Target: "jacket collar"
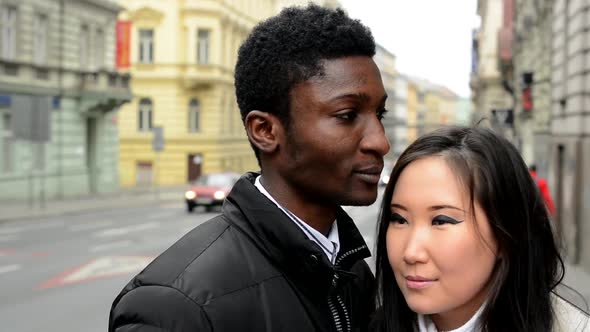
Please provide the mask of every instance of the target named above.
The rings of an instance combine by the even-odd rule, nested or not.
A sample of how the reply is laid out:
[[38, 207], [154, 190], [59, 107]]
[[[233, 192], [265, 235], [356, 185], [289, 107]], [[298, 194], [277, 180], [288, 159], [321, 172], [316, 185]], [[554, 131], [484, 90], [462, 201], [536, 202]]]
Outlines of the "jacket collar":
[[350, 217], [340, 208], [337, 214], [337, 220], [341, 247], [336, 262], [336, 266], [332, 266], [318, 245], [307, 237], [291, 220], [254, 186], [254, 182], [259, 173], [246, 173], [234, 186], [223, 207], [223, 214], [229, 217], [229, 222], [244, 232], [269, 259], [279, 266], [283, 271], [299, 274], [315, 273], [328, 274], [326, 282], [330, 284], [334, 269], [349, 270], [352, 265], [358, 261], [370, 256], [370, 252], [360, 232]]

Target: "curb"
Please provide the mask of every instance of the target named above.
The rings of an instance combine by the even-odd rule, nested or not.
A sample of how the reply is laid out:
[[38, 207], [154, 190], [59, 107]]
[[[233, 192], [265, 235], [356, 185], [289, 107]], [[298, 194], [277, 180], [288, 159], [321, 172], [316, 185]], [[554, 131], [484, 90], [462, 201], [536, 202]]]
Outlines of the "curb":
[[64, 208], [58, 208], [52, 209], [51, 205], [42, 209], [37, 208], [32, 210], [26, 206], [22, 208], [22, 213], [15, 213], [4, 216], [0, 214], [0, 224], [3, 223], [28, 219], [40, 219], [50, 217], [84, 214], [88, 212], [101, 211], [108, 209], [113, 209], [133, 207], [138, 207], [173, 202], [182, 202], [182, 194], [178, 194], [177, 197], [167, 197], [163, 195], [157, 199], [153, 197], [139, 197], [136, 199], [125, 199], [125, 197], [113, 197], [101, 202], [100, 200], [94, 204], [85, 206], [76, 207], [77, 202], [73, 201], [65, 203], [70, 205]]

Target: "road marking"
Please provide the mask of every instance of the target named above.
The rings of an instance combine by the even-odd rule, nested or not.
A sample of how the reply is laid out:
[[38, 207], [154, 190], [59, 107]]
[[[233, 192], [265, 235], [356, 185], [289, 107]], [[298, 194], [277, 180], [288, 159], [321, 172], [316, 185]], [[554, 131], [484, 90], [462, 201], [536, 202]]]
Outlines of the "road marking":
[[138, 272], [144, 268], [152, 261], [154, 257], [138, 256], [108, 256], [101, 257], [81, 266], [68, 270], [38, 286], [37, 289], [44, 289], [71, 284], [79, 283], [92, 280], [122, 275], [126, 275]]
[[129, 240], [125, 240], [123, 241], [122, 241], [107, 243], [95, 246], [90, 248], [89, 251], [94, 253], [108, 250], [113, 249], [121, 248], [130, 246], [132, 242]]
[[88, 224], [83, 224], [71, 226], [67, 229], [70, 231], [75, 232], [91, 230], [98, 229], [104, 227], [110, 226], [114, 223], [111, 221], [107, 221], [103, 222], [100, 222]]
[[0, 266], [0, 274], [2, 274], [16, 271], [22, 268], [21, 267], [21, 266], [17, 264], [11, 264], [13, 265]]
[[24, 231], [31, 231], [48, 229], [49, 228], [62, 227], [66, 224], [63, 222], [45, 222], [47, 223], [32, 225], [22, 226], [10, 227], [0, 228], [0, 234], [8, 235], [18, 233], [20, 233]]
[[150, 223], [145, 223], [126, 227], [116, 228], [107, 229], [102, 231], [96, 232], [93, 235], [97, 237], [112, 237], [126, 235], [133, 232], [143, 231], [158, 228], [162, 225], [158, 222], [148, 222]]

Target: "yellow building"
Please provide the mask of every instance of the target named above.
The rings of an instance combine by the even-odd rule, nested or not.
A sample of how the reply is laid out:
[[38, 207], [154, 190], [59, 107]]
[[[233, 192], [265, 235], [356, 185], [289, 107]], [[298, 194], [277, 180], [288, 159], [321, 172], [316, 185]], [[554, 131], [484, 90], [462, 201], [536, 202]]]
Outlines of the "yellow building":
[[[276, 0], [168, 0], [164, 1], [146, 0], [118, 0], [125, 10], [118, 19], [123, 22], [130, 22], [129, 69], [133, 77], [132, 86], [135, 100], [121, 108], [118, 119], [120, 143], [119, 167], [121, 186], [150, 185], [154, 180], [157, 185], [183, 184], [201, 174], [230, 170], [238, 172], [258, 169], [258, 165], [245, 135], [234, 93], [233, 72], [239, 46], [257, 22], [274, 14], [276, 10]], [[163, 128], [164, 150], [156, 155], [152, 147], [155, 126]]]
[[441, 123], [440, 124], [441, 115], [442, 99], [439, 94], [437, 89], [429, 88], [426, 92], [425, 97], [426, 111], [424, 121], [425, 128], [426, 132], [429, 132], [440, 127]]
[[458, 125], [457, 115], [456, 115], [458, 107], [459, 96], [449, 89], [445, 87], [441, 87], [439, 92], [441, 104], [440, 109], [440, 120], [441, 125]]

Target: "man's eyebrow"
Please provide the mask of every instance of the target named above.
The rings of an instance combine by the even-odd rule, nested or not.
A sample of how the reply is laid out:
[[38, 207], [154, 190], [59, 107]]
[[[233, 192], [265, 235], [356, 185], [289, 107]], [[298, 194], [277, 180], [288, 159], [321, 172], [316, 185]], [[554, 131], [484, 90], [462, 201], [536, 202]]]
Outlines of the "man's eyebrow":
[[[368, 94], [364, 93], [345, 93], [334, 97], [329, 100], [331, 101], [335, 101], [341, 99], [354, 99], [358, 100], [362, 102], [367, 102], [371, 100], [371, 98]], [[385, 104], [386, 99], [387, 101], [388, 96], [386, 93], [381, 99], [380, 104]]]

